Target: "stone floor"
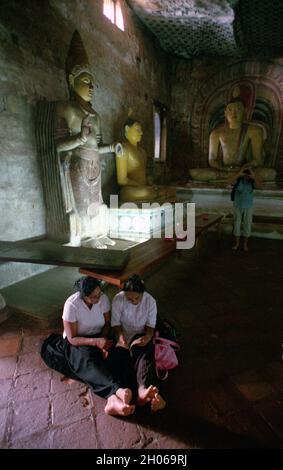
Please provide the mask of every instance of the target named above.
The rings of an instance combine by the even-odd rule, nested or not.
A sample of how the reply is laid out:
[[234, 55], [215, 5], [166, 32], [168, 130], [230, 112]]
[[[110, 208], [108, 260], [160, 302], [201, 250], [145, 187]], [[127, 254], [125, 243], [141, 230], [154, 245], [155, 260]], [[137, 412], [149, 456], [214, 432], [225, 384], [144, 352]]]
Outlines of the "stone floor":
[[164, 411], [154, 415], [145, 409], [140, 409], [129, 420], [106, 416], [103, 411], [105, 401], [93, 395], [87, 387], [79, 383], [68, 385], [61, 381], [61, 375], [46, 368], [38, 353], [42, 340], [51, 332], [33, 321], [14, 315], [0, 326], [0, 448], [83, 448], [106, 449], [131, 448], [164, 449], [201, 448], [283, 448], [283, 369], [282, 354], [283, 332], [282, 312], [283, 298], [283, 245], [281, 241], [257, 239], [252, 240], [250, 253], [231, 252], [229, 239], [218, 241], [213, 238], [205, 241], [200, 257], [196, 260], [192, 252], [187, 251], [166, 263], [161, 270], [155, 272], [147, 280], [148, 290], [156, 297], [161, 315], [172, 320], [180, 332], [180, 367], [172, 371], [163, 386], [163, 392], [168, 401], [168, 406]]

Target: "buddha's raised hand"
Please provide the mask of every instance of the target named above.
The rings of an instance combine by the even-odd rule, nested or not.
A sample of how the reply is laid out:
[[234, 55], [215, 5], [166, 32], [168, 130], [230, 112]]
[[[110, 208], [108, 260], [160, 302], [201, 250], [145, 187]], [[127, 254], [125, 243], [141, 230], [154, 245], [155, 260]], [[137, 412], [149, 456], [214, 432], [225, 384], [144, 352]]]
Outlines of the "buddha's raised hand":
[[86, 142], [88, 139], [92, 131], [92, 125], [90, 121], [90, 116], [88, 113], [83, 119], [81, 125], [81, 139]]

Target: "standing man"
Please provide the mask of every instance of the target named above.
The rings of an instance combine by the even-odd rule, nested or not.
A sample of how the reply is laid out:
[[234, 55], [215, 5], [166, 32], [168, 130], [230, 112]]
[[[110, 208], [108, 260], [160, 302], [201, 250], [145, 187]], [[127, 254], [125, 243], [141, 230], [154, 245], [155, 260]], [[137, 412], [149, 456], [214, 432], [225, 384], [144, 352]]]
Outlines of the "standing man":
[[243, 220], [244, 251], [248, 252], [248, 240], [251, 233], [251, 229], [253, 213], [253, 196], [254, 189], [261, 189], [262, 185], [253, 171], [251, 167], [247, 168], [243, 167], [240, 172], [236, 174], [230, 181], [233, 186], [231, 198], [234, 203], [233, 211], [234, 223], [234, 228], [233, 233], [235, 237], [235, 243], [232, 248], [234, 250], [238, 250], [240, 244], [241, 230], [241, 224]]

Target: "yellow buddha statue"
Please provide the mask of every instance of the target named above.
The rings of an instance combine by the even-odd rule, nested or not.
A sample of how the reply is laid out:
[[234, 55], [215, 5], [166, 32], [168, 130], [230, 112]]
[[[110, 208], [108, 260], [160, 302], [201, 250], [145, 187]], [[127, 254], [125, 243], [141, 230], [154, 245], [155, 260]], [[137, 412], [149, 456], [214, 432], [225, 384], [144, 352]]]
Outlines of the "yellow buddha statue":
[[116, 160], [117, 182], [121, 187], [120, 196], [121, 202], [140, 202], [153, 201], [162, 202], [174, 198], [177, 190], [173, 187], [150, 185], [146, 176], [146, 166], [147, 156], [145, 150], [139, 146], [143, 133], [141, 124], [130, 116], [125, 123], [124, 129], [126, 141], [122, 143], [122, 148], [120, 152], [116, 152]]
[[198, 168], [190, 169], [189, 173], [193, 180], [204, 181], [226, 180], [233, 172], [238, 172], [241, 167], [253, 167], [257, 177], [262, 181], [274, 181], [276, 177], [276, 170], [272, 168], [266, 168], [263, 164], [264, 153], [263, 149], [264, 141], [264, 128], [260, 124], [245, 121], [245, 104], [240, 97], [235, 97], [229, 101], [225, 109], [225, 123], [219, 125], [210, 133], [209, 142], [209, 155], [208, 159], [210, 168]]

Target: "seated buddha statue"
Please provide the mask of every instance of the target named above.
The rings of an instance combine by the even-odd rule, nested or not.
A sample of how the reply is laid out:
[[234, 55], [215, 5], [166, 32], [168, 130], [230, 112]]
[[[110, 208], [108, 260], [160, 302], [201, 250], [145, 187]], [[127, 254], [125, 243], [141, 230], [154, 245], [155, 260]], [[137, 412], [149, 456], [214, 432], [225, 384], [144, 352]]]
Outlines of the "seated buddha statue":
[[225, 181], [234, 172], [238, 172], [240, 168], [249, 167], [253, 167], [257, 177], [263, 182], [274, 181], [276, 177], [276, 169], [264, 167], [263, 162], [264, 128], [256, 123], [245, 121], [245, 103], [238, 97], [230, 100], [225, 109], [225, 123], [219, 125], [210, 133], [209, 142], [209, 162], [210, 168], [198, 168], [190, 169], [189, 173], [193, 180], [204, 181], [214, 181], [219, 180]]
[[126, 141], [122, 143], [122, 147], [118, 153], [116, 151], [116, 160], [117, 182], [121, 186], [120, 195], [121, 202], [143, 202], [152, 201], [163, 202], [171, 199], [175, 197], [176, 193], [175, 187], [161, 186], [157, 186], [149, 183], [146, 174], [146, 166], [147, 156], [145, 150], [139, 146], [143, 133], [141, 124], [130, 116], [125, 123], [124, 129]]

